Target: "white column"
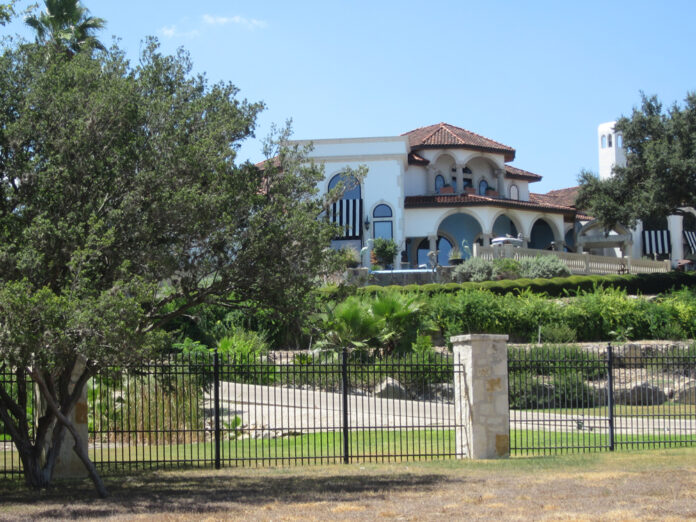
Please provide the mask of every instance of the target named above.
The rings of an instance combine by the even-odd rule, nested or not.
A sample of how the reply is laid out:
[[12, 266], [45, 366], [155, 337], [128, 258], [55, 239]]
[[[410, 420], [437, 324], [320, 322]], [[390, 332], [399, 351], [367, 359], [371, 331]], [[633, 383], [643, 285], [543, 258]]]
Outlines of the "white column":
[[632, 257], [637, 259], [641, 259], [642, 255], [643, 239], [642, 241], [643, 223], [639, 220], [636, 224], [635, 228], [631, 231], [634, 238], [632, 250]]
[[679, 215], [669, 215], [667, 218], [671, 241], [672, 245], [671, 260], [675, 262], [684, 258], [683, 245], [683, 241], [682, 237], [683, 233], [683, 216]]

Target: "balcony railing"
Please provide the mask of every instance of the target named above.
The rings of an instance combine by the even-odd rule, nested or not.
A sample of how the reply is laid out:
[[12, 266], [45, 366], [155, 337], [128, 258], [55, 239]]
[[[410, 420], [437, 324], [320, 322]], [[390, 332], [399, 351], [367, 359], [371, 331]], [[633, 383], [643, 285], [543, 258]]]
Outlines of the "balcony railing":
[[594, 255], [586, 253], [581, 254], [514, 247], [513, 245], [489, 246], [485, 247], [474, 244], [474, 257], [481, 257], [485, 259], [509, 258], [519, 260], [551, 255], [557, 257], [567, 265], [572, 274], [586, 274], [597, 275], [630, 273], [631, 274], [668, 272], [672, 269], [670, 260], [656, 261], [626, 257], [618, 258]]

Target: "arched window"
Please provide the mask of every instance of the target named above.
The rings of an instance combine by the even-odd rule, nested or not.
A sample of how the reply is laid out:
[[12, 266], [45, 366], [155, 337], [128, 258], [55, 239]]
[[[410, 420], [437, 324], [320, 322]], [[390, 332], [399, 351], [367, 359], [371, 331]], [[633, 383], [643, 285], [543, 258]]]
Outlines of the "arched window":
[[622, 134], [617, 134], [616, 137], [616, 144], [617, 148], [621, 148], [623, 147], [623, 143]]
[[607, 144], [608, 148], [611, 148], [612, 146], [612, 135], [610, 134], [611, 135], [607, 135]]
[[393, 223], [391, 218], [393, 217], [392, 209], [387, 204], [378, 204], [373, 211], [373, 237], [376, 238], [393, 239]]
[[445, 184], [445, 181], [443, 176], [438, 174], [435, 179], [435, 192], [439, 194], [441, 190]]
[[331, 190], [337, 187], [339, 183], [343, 182], [343, 185], [345, 190], [341, 199], [360, 199], [361, 193], [360, 185], [358, 181], [354, 176], [340, 173], [331, 178], [327, 189]]
[[607, 144], [606, 135], [602, 135], [601, 138], [601, 148], [606, 148], [606, 142]]
[[511, 185], [510, 188], [510, 199], [515, 200], [519, 200], [519, 190], [517, 186], [515, 185]]
[[489, 185], [485, 179], [484, 179], [480, 181], [479, 186], [479, 195], [485, 195], [486, 191], [487, 190]]
[[344, 191], [340, 200], [333, 203], [329, 212], [329, 220], [333, 223], [339, 225], [341, 229], [338, 236], [333, 239], [340, 240], [356, 240], [362, 238], [362, 229], [363, 203], [361, 197], [361, 188], [357, 178], [349, 174], [339, 173], [330, 180], [328, 186], [329, 190], [342, 187]]

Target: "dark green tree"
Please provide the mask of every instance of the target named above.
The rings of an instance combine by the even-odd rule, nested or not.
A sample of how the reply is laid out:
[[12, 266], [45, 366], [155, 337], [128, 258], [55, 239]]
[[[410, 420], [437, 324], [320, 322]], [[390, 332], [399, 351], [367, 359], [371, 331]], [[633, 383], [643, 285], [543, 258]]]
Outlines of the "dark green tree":
[[[101, 53], [77, 53], [68, 57], [63, 50], [27, 43], [5, 49], [0, 58], [0, 211], [0, 371], [15, 373], [16, 387], [0, 386], [0, 420], [19, 452], [28, 485], [39, 488], [49, 484], [66, 429], [79, 441], [75, 446], [101, 496], [106, 494], [102, 481], [85, 452], [70, 417], [83, 384], [104, 366], [123, 366], [140, 361], [170, 341], [162, 329], [197, 305], [216, 303], [227, 307], [258, 306], [283, 315], [309, 293], [332, 258], [326, 247], [336, 230], [319, 216], [327, 205], [317, 197], [317, 185], [324, 175], [296, 148], [288, 147], [283, 137], [272, 142], [268, 152], [277, 158], [264, 169], [236, 161], [239, 143], [252, 135], [261, 104], [238, 99], [238, 90], [228, 82], [209, 85], [204, 77], [191, 75], [191, 64], [184, 50], [171, 57], [160, 53], [156, 41], [149, 40], [137, 67], [132, 67], [117, 48]], [[33, 438], [28, 379], [40, 392], [45, 409], [40, 415]], [[72, 375], [78, 382], [72, 392], [69, 384]]]
[[36, 31], [37, 41], [41, 43], [51, 43], [56, 46], [62, 47], [70, 53], [76, 53], [83, 49], [104, 49], [102, 43], [93, 35], [105, 26], [105, 19], [89, 16], [89, 10], [82, 6], [80, 0], [45, 0], [45, 10], [38, 15], [27, 16], [25, 23]]
[[689, 93], [682, 106], [674, 104], [666, 111], [655, 96], [648, 97], [643, 94], [641, 107], [634, 109], [631, 117], [620, 117], [614, 129], [622, 134], [627, 161], [626, 166], [615, 166], [612, 179], [600, 180], [590, 172], [582, 172], [579, 178], [581, 189], [576, 205], [597, 218], [608, 229], [617, 224], [633, 226], [638, 219], [644, 220], [681, 212], [681, 207], [693, 207], [696, 203], [696, 93]]

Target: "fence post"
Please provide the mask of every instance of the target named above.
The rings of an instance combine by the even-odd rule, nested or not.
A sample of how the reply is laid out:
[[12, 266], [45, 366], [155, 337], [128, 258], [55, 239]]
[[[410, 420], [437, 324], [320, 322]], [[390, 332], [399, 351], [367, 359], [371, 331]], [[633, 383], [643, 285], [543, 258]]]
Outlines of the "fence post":
[[220, 386], [219, 363], [219, 355], [217, 345], [214, 350], [214, 449], [215, 469], [221, 469], [220, 441], [221, 437], [220, 428], [220, 399], [219, 392]]
[[584, 273], [589, 275], [590, 271], [589, 252], [583, 252], [584, 258]]
[[469, 334], [451, 337], [454, 352], [455, 384], [456, 454], [458, 458], [482, 459], [508, 457], [510, 452], [507, 344], [508, 335], [476, 334]]
[[614, 452], [614, 398], [613, 375], [613, 367], [614, 363], [613, 354], [613, 346], [609, 343], [607, 347], [608, 378], [607, 389], [608, 395], [607, 399], [608, 401], [607, 405], [609, 418], [609, 450]]
[[348, 351], [345, 346], [342, 351], [342, 364], [341, 368], [342, 372], [342, 413], [343, 420], [342, 424], [343, 436], [343, 461], [346, 465], [350, 462], [349, 447], [349, 422], [348, 399], [348, 374], [347, 370], [348, 356]]

